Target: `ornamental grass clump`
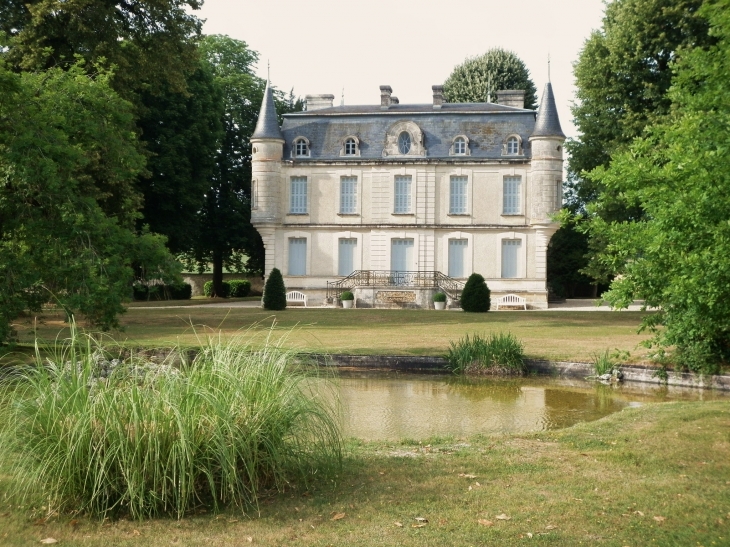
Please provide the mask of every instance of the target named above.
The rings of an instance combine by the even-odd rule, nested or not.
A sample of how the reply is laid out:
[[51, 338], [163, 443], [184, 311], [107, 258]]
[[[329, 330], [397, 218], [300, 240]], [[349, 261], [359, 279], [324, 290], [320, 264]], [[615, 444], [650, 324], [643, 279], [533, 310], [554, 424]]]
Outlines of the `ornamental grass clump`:
[[478, 334], [467, 335], [456, 342], [451, 341], [447, 356], [448, 367], [455, 373], [460, 374], [495, 374], [520, 375], [524, 373], [524, 346], [512, 333], [492, 333], [485, 337]]
[[71, 340], [57, 345], [54, 357], [26, 371], [12, 389], [6, 388], [0, 434], [0, 451], [3, 473], [11, 477], [9, 491], [19, 501], [41, 500], [52, 511], [77, 511], [95, 515], [127, 515], [135, 519], [167, 514], [180, 518], [193, 508], [206, 507], [215, 510], [233, 505], [245, 512], [256, 505], [259, 493], [307, 483], [341, 464], [341, 442], [334, 398], [325, 380], [312, 380], [312, 368], [299, 365], [293, 354], [274, 344], [253, 350], [244, 336], [208, 339], [192, 361], [178, 348], [158, 363], [142, 357], [119, 355], [117, 359], [94, 340], [74, 334]]

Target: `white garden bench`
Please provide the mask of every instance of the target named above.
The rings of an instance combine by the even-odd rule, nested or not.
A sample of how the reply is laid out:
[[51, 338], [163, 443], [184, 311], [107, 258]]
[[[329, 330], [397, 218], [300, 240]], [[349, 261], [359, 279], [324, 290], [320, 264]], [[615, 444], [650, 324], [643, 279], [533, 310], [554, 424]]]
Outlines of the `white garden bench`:
[[496, 302], [496, 310], [498, 310], [500, 306], [521, 306], [525, 310], [527, 310], [526, 299], [517, 295], [513, 294], [508, 294], [498, 298]]
[[286, 300], [287, 304], [292, 303], [303, 303], [304, 307], [307, 307], [307, 296], [303, 293], [299, 291], [291, 291], [286, 294]]

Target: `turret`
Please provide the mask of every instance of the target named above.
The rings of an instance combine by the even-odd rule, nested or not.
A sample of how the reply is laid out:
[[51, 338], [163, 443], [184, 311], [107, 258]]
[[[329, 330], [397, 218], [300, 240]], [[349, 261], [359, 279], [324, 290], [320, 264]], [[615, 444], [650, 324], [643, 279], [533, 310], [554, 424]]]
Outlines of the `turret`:
[[284, 139], [279, 126], [272, 91], [267, 83], [256, 127], [250, 140], [252, 147], [252, 156], [251, 221], [263, 239], [265, 250], [266, 274], [273, 268], [275, 255], [274, 242], [274, 226], [280, 222], [279, 204], [280, 200], [281, 172], [283, 153]]
[[561, 128], [551, 83], [547, 82], [537, 114], [535, 128], [529, 139], [532, 151], [531, 166], [531, 216], [530, 223], [536, 228], [535, 259], [536, 277], [546, 279], [547, 273], [546, 255], [549, 241], [559, 226], [549, 218], [562, 207], [563, 145], [566, 138]]

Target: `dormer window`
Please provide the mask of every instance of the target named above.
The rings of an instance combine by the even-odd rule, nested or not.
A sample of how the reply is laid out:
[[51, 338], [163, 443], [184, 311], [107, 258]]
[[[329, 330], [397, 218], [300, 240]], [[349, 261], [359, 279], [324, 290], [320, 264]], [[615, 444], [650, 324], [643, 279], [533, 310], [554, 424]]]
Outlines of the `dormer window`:
[[523, 155], [522, 146], [522, 142], [521, 138], [517, 135], [509, 135], [503, 145], [503, 155]]
[[398, 140], [398, 150], [400, 154], [404, 155], [408, 154], [411, 148], [411, 136], [406, 130], [400, 133]]
[[342, 147], [340, 150], [340, 156], [360, 157], [359, 140], [355, 135], [346, 137], [342, 143]]
[[470, 155], [469, 144], [469, 139], [464, 135], [458, 135], [452, 140], [452, 145], [449, 152], [449, 155], [454, 156], [466, 156]]
[[310, 157], [310, 150], [309, 141], [304, 137], [298, 137], [294, 142], [293, 151], [295, 157]]

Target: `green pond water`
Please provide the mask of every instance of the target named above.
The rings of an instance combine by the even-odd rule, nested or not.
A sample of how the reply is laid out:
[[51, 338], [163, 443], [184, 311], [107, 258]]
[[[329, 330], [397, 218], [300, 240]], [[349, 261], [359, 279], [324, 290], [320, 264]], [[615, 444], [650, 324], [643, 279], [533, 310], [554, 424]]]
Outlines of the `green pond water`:
[[345, 436], [368, 440], [423, 439], [434, 436], [464, 436], [476, 434], [492, 435], [539, 431], [564, 428], [579, 422], [596, 420], [630, 406], [677, 400], [711, 400], [730, 397], [729, 392], [664, 387], [654, 384], [624, 383], [617, 386], [608, 386], [593, 381], [539, 377], [512, 379], [467, 379], [446, 375], [437, 375], [341, 371], [335, 383], [342, 405], [343, 432]]

